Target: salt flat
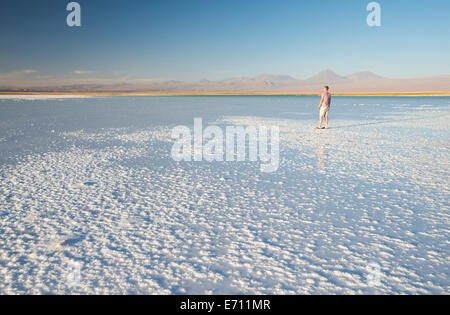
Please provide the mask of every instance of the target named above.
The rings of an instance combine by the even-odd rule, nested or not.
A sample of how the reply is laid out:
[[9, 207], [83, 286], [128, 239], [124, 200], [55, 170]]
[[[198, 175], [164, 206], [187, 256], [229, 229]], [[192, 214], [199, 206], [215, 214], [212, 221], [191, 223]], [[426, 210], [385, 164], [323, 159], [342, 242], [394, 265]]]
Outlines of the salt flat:
[[[375, 293], [416, 294], [449, 293], [450, 216], [450, 98], [335, 97], [331, 114], [331, 130], [315, 131], [317, 98], [311, 97], [105, 97], [67, 100], [0, 100], [0, 235], [0, 294], [127, 294], [356, 294]], [[258, 162], [174, 162], [171, 157], [171, 128], [180, 124], [191, 124], [195, 116], [216, 125], [278, 125], [281, 131], [280, 166], [276, 173], [261, 174]], [[69, 286], [67, 280], [74, 264], [81, 266], [79, 283]], [[374, 267], [378, 267], [376, 283], [370, 282]]]

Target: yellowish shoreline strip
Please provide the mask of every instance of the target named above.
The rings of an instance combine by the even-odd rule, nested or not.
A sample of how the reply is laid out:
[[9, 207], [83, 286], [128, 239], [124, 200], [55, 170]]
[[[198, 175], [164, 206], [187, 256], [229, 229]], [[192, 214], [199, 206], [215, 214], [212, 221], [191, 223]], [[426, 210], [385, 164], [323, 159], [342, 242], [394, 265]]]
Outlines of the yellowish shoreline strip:
[[[313, 96], [320, 95], [320, 93], [227, 93], [221, 92], [213, 93], [215, 92], [205, 93], [178, 93], [156, 92], [22, 92], [18, 91], [16, 92], [13, 91], [9, 92], [0, 92], [0, 95], [59, 95], [70, 96], [70, 95], [77, 96]], [[332, 95], [339, 96], [450, 96], [450, 91], [446, 92], [368, 92], [332, 93]]]

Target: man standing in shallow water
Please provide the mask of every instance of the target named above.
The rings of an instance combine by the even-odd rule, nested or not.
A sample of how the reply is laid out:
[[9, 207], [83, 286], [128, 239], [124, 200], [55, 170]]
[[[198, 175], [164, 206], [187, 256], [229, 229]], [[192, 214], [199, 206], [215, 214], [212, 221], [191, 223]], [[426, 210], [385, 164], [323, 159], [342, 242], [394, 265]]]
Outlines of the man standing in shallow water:
[[[329, 86], [324, 86], [322, 95], [321, 100], [319, 106], [320, 113], [319, 126], [315, 128], [318, 129], [328, 129], [328, 122], [329, 124], [328, 114], [330, 109], [331, 103], [331, 95], [329, 92]], [[325, 116], [326, 123], [324, 128], [322, 128], [323, 119]]]

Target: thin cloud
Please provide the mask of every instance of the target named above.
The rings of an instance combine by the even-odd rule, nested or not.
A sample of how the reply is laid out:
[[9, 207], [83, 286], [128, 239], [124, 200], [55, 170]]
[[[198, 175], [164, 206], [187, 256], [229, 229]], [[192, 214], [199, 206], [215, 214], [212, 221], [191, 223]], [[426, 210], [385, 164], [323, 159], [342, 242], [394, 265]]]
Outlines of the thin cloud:
[[36, 73], [39, 71], [32, 69], [25, 69], [21, 71], [24, 73], [28, 73], [26, 74], [31, 73]]
[[94, 71], [86, 70], [75, 70], [72, 72], [78, 75], [81, 75], [90, 74]]

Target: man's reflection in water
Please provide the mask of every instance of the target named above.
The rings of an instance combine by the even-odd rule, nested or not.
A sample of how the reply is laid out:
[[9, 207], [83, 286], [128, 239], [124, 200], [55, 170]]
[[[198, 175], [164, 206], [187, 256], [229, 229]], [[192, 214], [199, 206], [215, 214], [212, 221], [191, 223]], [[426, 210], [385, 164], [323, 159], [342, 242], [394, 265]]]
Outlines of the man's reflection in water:
[[326, 146], [324, 145], [317, 147], [318, 166], [318, 168], [319, 172], [324, 173], [326, 168], [326, 164], [328, 160], [328, 150]]

